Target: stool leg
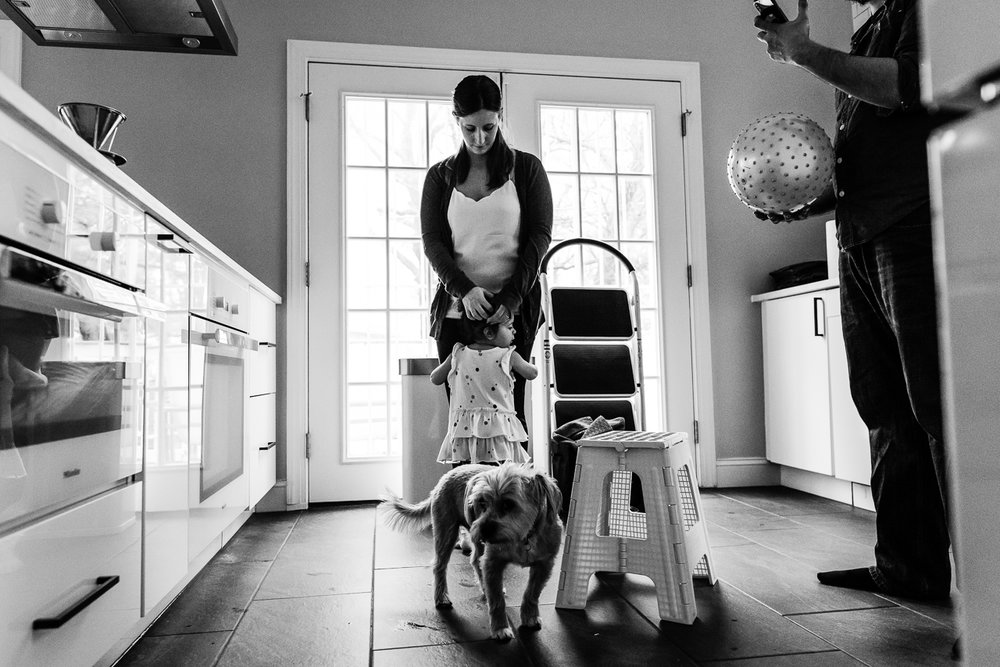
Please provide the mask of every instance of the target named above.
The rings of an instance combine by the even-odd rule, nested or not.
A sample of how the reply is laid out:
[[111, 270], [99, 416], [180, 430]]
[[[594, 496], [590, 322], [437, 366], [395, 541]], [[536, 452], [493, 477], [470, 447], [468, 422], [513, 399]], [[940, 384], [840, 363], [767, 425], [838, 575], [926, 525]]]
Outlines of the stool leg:
[[559, 582], [555, 606], [559, 608], [582, 609], [586, 606], [590, 578], [596, 571], [592, 558], [595, 541], [602, 538], [596, 537], [596, 520], [601, 508], [603, 480], [599, 480], [590, 466], [583, 466], [578, 462], [578, 470], [572, 489], [572, 497], [565, 534]]

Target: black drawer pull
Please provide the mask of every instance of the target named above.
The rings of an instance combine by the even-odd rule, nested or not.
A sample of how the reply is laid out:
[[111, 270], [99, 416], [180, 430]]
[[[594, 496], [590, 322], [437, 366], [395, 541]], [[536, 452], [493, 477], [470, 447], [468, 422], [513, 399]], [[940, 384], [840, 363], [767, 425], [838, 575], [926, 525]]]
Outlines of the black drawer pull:
[[95, 581], [96, 588], [87, 595], [75, 603], [61, 614], [55, 617], [34, 619], [32, 626], [34, 630], [59, 628], [92, 603], [119, 583], [120, 579], [118, 575], [98, 577]]
[[276, 441], [272, 441], [267, 443], [267, 445], [258, 447], [260, 451], [266, 451], [271, 449], [275, 447], [276, 445]]

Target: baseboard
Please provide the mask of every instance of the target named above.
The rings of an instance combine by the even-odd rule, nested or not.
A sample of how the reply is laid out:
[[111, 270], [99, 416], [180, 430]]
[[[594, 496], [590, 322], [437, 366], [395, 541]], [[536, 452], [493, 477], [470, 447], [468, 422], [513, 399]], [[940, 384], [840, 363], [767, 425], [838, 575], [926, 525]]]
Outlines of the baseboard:
[[780, 465], [780, 481], [781, 485], [866, 510], [875, 511], [870, 488], [865, 485], [820, 474]]
[[275, 484], [258, 502], [254, 507], [253, 511], [256, 513], [271, 512], [283, 512], [291, 510], [287, 504], [287, 480], [278, 480]]
[[780, 467], [771, 463], [762, 457], [745, 457], [739, 458], [718, 459], [716, 463], [716, 479], [718, 488], [726, 488], [750, 486], [775, 486], [780, 484]]

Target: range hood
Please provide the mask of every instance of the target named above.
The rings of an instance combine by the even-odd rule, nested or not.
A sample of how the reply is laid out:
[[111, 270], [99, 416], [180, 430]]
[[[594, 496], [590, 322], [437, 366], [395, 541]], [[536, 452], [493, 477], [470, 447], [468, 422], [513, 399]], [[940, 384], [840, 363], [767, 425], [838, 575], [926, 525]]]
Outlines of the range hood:
[[237, 37], [220, 0], [0, 0], [0, 8], [38, 45], [237, 55]]

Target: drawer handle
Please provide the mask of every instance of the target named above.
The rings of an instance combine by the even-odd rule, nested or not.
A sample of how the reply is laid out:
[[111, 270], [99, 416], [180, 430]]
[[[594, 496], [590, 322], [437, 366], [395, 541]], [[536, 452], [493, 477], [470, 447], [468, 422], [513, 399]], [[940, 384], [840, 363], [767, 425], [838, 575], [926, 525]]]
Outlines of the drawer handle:
[[814, 297], [813, 301], [814, 335], [816, 337], [825, 337], [826, 333], [825, 328], [825, 319], [826, 315], [825, 308], [825, 301], [820, 297]]
[[32, 626], [34, 630], [59, 628], [92, 603], [119, 583], [120, 579], [118, 575], [98, 577], [95, 581], [96, 588], [57, 617], [39, 618], [34, 620]]
[[267, 443], [267, 445], [259, 447], [260, 452], [261, 451], [266, 451], [271, 449], [275, 447], [276, 445], [276, 441], [272, 441]]

